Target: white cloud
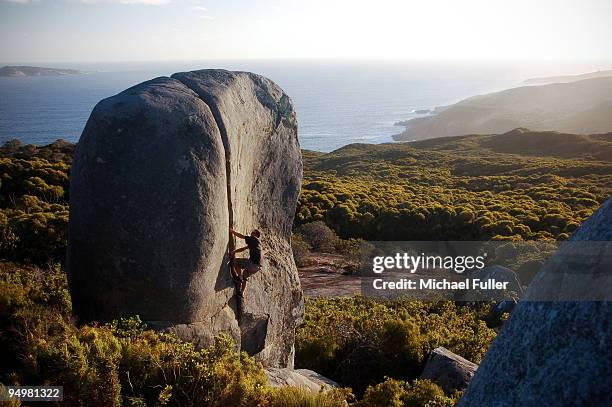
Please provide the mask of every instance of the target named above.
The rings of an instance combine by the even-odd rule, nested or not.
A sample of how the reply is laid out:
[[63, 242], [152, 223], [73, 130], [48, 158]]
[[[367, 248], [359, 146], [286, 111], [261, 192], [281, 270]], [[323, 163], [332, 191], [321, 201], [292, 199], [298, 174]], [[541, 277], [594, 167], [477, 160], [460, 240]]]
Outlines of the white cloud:
[[[175, 0], [67, 0], [69, 1], [76, 2], [84, 4], [108, 4], [131, 5], [143, 5], [156, 6], [165, 5], [170, 3]], [[41, 1], [39, 0], [0, 0], [0, 2], [22, 4], [28, 4]], [[202, 11], [206, 11], [206, 7], [195, 7]]]
[[27, 4], [33, 2], [33, 0], [2, 0], [2, 1], [10, 3]]
[[210, 20], [214, 19], [214, 17], [208, 14], [208, 10], [206, 7], [202, 6], [194, 6], [191, 8], [195, 11], [201, 13], [197, 16], [203, 19], [207, 19]]

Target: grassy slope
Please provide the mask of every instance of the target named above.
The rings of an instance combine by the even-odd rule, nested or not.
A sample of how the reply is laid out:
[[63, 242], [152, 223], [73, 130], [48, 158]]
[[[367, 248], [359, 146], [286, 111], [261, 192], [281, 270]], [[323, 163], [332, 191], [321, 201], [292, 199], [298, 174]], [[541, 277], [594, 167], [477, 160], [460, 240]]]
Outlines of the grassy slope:
[[570, 159], [583, 159], [591, 161], [597, 161], [612, 162], [612, 133], [593, 135], [584, 135], [570, 134], [550, 131], [544, 132], [538, 132], [519, 128], [500, 135], [475, 135], [439, 138], [413, 142], [408, 145], [416, 148], [461, 153], [493, 153], [516, 154], [526, 156], [555, 157]]

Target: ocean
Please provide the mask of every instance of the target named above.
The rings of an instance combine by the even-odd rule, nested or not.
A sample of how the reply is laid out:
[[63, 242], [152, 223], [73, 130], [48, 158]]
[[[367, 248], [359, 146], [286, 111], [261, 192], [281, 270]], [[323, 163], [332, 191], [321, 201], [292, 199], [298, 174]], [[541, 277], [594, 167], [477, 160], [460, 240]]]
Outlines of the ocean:
[[415, 111], [453, 103], [467, 97], [522, 85], [522, 81], [537, 74], [535, 69], [532, 74], [515, 66], [489, 64], [427, 63], [399, 61], [233, 60], [229, 61], [212, 61], [97, 64], [41, 64], [40, 66], [80, 69], [89, 72], [80, 75], [45, 77], [0, 78], [0, 142], [16, 138], [25, 143], [44, 145], [60, 138], [74, 142], [78, 140], [91, 111], [97, 102], [145, 80], [187, 70], [211, 68], [252, 71], [268, 77], [280, 85], [293, 100], [298, 116], [300, 144], [302, 148], [327, 152], [351, 143], [379, 143], [392, 141], [391, 136], [404, 130], [395, 123], [419, 116]]

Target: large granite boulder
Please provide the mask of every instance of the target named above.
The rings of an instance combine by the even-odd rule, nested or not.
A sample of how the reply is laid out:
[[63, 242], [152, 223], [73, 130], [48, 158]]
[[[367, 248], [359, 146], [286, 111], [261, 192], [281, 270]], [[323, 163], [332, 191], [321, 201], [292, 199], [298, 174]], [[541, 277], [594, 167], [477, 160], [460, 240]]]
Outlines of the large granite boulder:
[[334, 381], [323, 376], [311, 370], [305, 369], [273, 368], [266, 368], [265, 371], [269, 382], [272, 387], [281, 387], [285, 386], [300, 387], [314, 392], [318, 392], [322, 390], [328, 390], [335, 387], [339, 387], [339, 384]]
[[539, 406], [544, 405], [571, 406], [612, 405], [612, 325], [609, 320], [612, 316], [612, 269], [610, 259], [612, 250], [612, 199], [610, 199], [578, 229], [567, 244], [562, 245], [554, 257], [539, 272], [488, 351], [475, 376], [461, 401], [460, 406]]
[[[183, 338], [202, 345], [210, 343], [218, 332], [229, 332], [240, 347], [270, 366], [292, 366], [295, 329], [303, 314], [303, 299], [290, 245], [291, 230], [302, 174], [301, 154], [297, 137], [297, 123], [291, 100], [279, 87], [266, 78], [250, 73], [219, 70], [202, 70], [153, 79], [100, 102], [93, 110], [77, 146], [71, 174], [70, 199], [70, 242], [68, 252], [69, 281], [75, 312], [82, 321], [104, 321], [137, 314], [155, 328], [174, 331]], [[254, 228], [260, 229], [264, 260], [261, 271], [250, 277], [243, 300], [238, 300], [230, 275], [228, 249], [235, 248], [228, 232], [229, 226], [245, 234]]]
[[454, 353], [443, 347], [438, 347], [431, 352], [420, 378], [430, 380], [439, 385], [447, 394], [451, 394], [457, 390], [463, 390], [467, 387], [478, 368], [478, 365]]

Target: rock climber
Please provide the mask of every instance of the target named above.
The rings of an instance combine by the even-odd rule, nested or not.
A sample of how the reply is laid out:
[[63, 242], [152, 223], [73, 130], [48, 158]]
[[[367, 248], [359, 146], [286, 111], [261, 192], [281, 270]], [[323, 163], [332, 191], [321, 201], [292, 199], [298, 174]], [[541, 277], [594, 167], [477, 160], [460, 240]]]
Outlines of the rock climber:
[[[247, 236], [240, 233], [230, 228], [229, 230], [232, 235], [244, 240], [247, 246], [234, 250], [230, 254], [233, 260], [231, 269], [232, 273], [232, 277], [236, 283], [237, 295], [242, 298], [248, 277], [259, 271], [261, 267], [261, 262], [262, 256], [260, 240], [259, 239], [261, 235], [260, 231], [255, 229]], [[249, 249], [249, 258], [235, 258], [235, 254]]]

